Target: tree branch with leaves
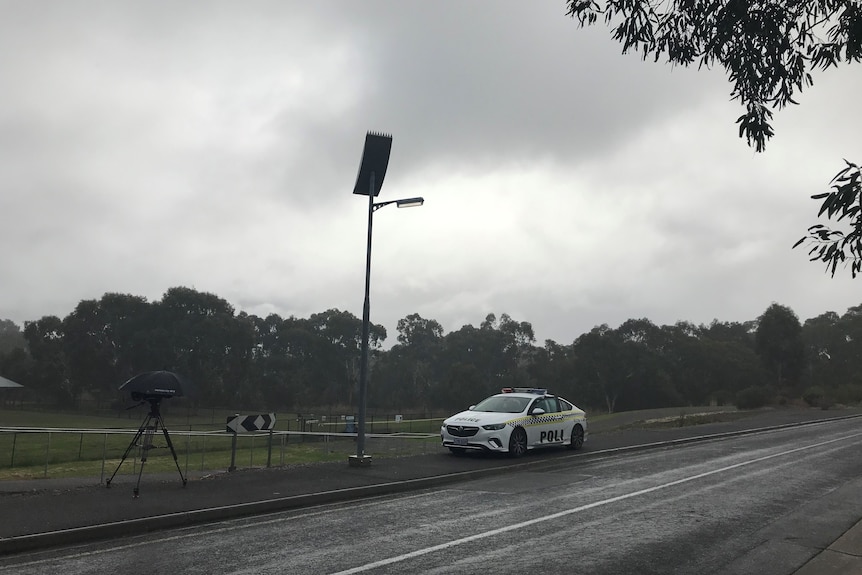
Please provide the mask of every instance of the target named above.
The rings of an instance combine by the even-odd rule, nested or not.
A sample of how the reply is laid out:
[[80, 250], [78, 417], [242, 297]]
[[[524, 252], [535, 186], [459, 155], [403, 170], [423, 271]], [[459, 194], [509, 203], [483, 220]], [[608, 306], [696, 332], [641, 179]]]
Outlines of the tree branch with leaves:
[[[774, 111], [796, 102], [794, 94], [813, 85], [811, 71], [862, 60], [862, 4], [856, 0], [569, 0], [567, 13], [583, 27], [596, 24], [600, 17], [611, 30], [613, 39], [623, 44], [623, 53], [634, 51], [657, 62], [663, 60], [672, 65], [724, 68], [732, 85], [731, 99], [739, 101], [746, 111], [737, 120], [739, 136], [761, 153], [774, 132], [771, 122]], [[851, 230], [846, 233], [815, 225], [795, 247], [808, 240], [815, 245], [808, 254], [826, 263], [833, 276], [839, 263], [849, 262], [853, 278], [859, 271], [862, 222], [859, 217], [859, 168], [849, 163], [833, 180], [835, 192], [811, 196], [823, 202], [819, 214], [849, 222]]]
[[848, 266], [854, 279], [862, 268], [862, 171], [859, 166], [845, 160], [847, 166], [832, 179], [832, 191], [811, 196], [814, 200], [823, 200], [817, 217], [826, 214], [828, 219], [849, 224], [849, 231], [835, 230], [818, 223], [808, 228], [808, 234], [797, 241], [794, 248], [807, 241], [810, 245], [809, 254], [811, 261], [820, 261], [825, 262], [833, 277], [840, 262]]

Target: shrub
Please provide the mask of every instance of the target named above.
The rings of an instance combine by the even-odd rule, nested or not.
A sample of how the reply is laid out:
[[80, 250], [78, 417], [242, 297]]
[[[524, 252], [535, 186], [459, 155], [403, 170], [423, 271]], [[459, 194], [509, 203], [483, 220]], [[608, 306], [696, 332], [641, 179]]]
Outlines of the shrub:
[[835, 399], [839, 402], [845, 404], [857, 404], [862, 402], [862, 385], [849, 383], [840, 385], [837, 387], [834, 393]]
[[736, 406], [740, 409], [755, 409], [766, 406], [770, 402], [771, 394], [769, 390], [765, 387], [751, 386], [736, 393]]
[[825, 395], [823, 388], [819, 386], [811, 386], [804, 391], [802, 395], [803, 400], [811, 407], [816, 407], [820, 406]]

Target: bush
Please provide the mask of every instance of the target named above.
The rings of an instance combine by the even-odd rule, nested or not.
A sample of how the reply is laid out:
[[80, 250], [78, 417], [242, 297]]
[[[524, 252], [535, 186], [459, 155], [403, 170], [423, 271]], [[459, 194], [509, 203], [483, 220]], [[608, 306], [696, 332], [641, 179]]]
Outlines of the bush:
[[716, 404], [720, 406], [729, 405], [734, 404], [734, 396], [733, 392], [726, 390], [722, 389], [715, 392], [712, 397]]
[[858, 384], [842, 384], [837, 387], [834, 393], [835, 399], [840, 403], [853, 405], [862, 402], [862, 385]]
[[738, 409], [755, 409], [766, 406], [770, 402], [771, 394], [769, 390], [765, 387], [751, 386], [736, 393], [736, 405]]
[[811, 407], [816, 407], [821, 406], [825, 393], [822, 387], [818, 386], [811, 386], [805, 390], [802, 395], [803, 400]]

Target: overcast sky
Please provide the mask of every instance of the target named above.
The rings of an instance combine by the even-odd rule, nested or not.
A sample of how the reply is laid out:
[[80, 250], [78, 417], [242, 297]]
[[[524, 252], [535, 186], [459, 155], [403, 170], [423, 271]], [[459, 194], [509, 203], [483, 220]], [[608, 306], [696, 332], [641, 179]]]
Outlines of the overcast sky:
[[629, 318], [647, 318], [657, 323], [755, 320], [773, 301], [791, 307], [802, 320], [862, 303], [862, 279], [853, 281], [845, 269], [834, 279], [793, 245], [817, 219], [812, 194], [823, 192], [845, 159], [862, 161], [859, 69], [853, 66], [814, 75], [815, 85], [797, 98], [801, 105], [776, 113], [776, 136], [760, 155], [738, 138], [735, 119], [743, 113], [722, 70], [696, 72], [624, 56], [604, 26], [581, 31], [567, 15], [564, 0], [384, 1], [109, 2], [0, 0], [0, 317], [22, 324], [49, 314], [65, 317], [80, 301], [119, 291], [157, 301], [173, 285], [214, 293], [248, 314], [306, 317], [333, 307], [362, 316], [367, 202], [352, 192], [367, 130], [393, 134], [391, 160], [379, 201], [423, 195], [423, 208], [378, 210], [374, 219], [371, 320], [388, 328], [386, 347], [396, 343], [396, 321], [412, 313], [439, 321], [447, 333], [502, 313], [533, 325], [539, 345], [549, 338], [565, 345], [600, 323], [615, 327]]

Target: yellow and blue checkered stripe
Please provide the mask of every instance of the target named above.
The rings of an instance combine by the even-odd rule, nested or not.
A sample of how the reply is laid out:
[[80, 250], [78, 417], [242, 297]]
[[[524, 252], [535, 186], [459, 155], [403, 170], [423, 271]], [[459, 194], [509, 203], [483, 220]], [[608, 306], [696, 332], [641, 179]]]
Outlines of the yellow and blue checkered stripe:
[[572, 420], [578, 421], [582, 420], [584, 413], [577, 411], [570, 411], [568, 412], [560, 412], [549, 414], [545, 414], [538, 416], [531, 416], [523, 417], [509, 421], [507, 424], [510, 427], [515, 427], [521, 425], [529, 426], [542, 425]]

